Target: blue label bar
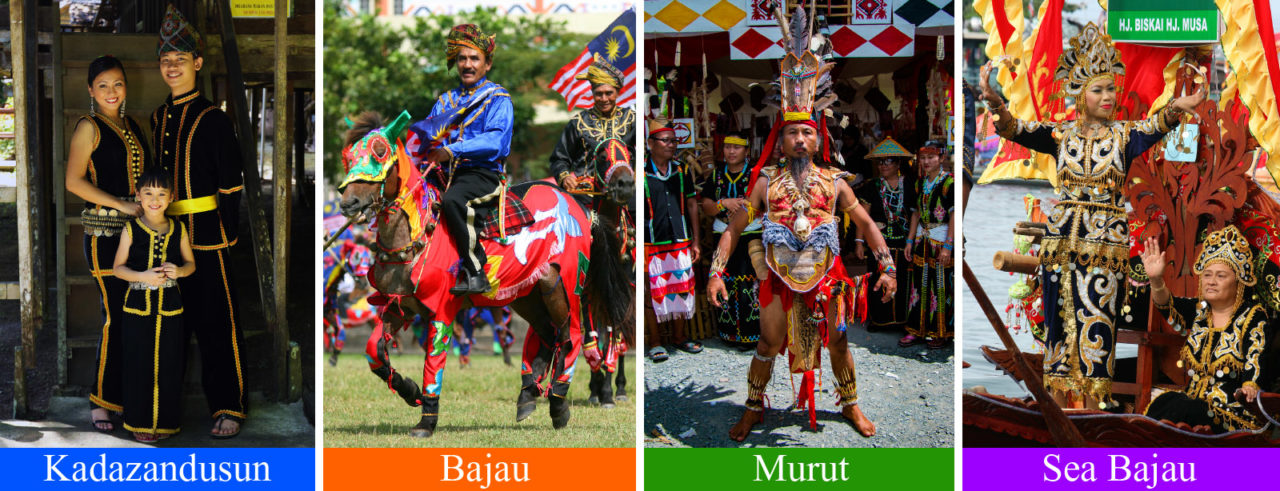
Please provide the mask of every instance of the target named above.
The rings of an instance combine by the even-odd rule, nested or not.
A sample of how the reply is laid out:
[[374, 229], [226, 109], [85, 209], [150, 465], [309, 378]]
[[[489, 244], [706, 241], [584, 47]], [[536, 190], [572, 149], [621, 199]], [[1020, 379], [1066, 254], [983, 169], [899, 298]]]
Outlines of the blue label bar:
[[244, 489], [314, 489], [316, 450], [311, 448], [25, 448], [0, 450], [6, 470], [4, 489]]

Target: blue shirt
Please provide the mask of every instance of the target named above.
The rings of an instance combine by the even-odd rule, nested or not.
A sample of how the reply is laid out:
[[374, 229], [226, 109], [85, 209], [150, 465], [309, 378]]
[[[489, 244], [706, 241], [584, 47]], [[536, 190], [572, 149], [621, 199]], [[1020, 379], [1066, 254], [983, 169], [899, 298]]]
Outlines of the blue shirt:
[[453, 157], [458, 168], [475, 167], [503, 174], [504, 160], [509, 155], [513, 124], [513, 108], [508, 91], [484, 77], [472, 87], [459, 86], [441, 95], [437, 100], [429, 116], [435, 116], [447, 110], [469, 103], [476, 94], [492, 87], [497, 88], [481, 106], [459, 124], [457, 129], [451, 129], [445, 137], [443, 146]]

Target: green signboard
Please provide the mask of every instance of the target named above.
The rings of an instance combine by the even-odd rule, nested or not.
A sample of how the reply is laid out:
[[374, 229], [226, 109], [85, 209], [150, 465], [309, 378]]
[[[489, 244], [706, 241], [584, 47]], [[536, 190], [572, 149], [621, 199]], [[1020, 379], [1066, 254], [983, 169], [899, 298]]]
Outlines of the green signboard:
[[1194, 44], [1218, 42], [1220, 17], [1213, 0], [1110, 0], [1108, 14], [1108, 32], [1115, 41], [1134, 42], [1148, 44]]

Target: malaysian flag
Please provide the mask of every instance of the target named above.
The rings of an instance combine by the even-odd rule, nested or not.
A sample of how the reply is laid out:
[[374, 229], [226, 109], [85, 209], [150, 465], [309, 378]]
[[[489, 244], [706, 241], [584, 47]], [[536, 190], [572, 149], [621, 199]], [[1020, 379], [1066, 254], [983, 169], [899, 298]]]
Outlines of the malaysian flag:
[[633, 103], [635, 99], [636, 43], [634, 32], [636, 18], [634, 10], [628, 10], [618, 17], [599, 35], [587, 45], [578, 57], [564, 66], [556, 73], [548, 87], [562, 95], [570, 108], [576, 107], [587, 108], [592, 106], [591, 86], [587, 80], [575, 80], [576, 75], [585, 71], [593, 59], [593, 53], [598, 53], [622, 72], [626, 76], [617, 101], [619, 107]]

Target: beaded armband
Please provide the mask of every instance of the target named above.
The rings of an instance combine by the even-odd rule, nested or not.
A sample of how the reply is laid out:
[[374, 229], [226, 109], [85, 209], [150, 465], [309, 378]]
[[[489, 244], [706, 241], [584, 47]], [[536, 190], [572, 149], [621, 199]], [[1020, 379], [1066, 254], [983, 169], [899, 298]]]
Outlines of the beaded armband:
[[714, 254], [709, 272], [709, 278], [722, 278], [727, 264], [727, 255], [723, 254], [718, 246]]
[[950, 242], [944, 242], [941, 247], [949, 251], [953, 251], [953, 244]]
[[887, 251], [878, 251], [873, 254], [879, 265], [880, 272], [885, 275], [896, 278], [896, 266], [892, 257]]

